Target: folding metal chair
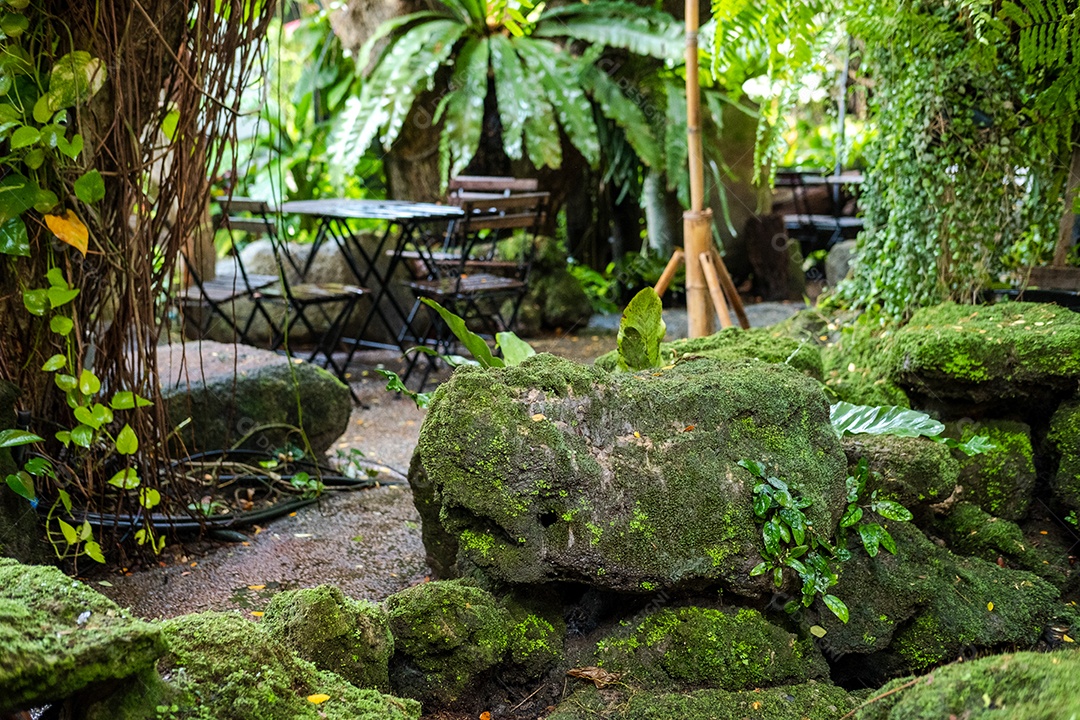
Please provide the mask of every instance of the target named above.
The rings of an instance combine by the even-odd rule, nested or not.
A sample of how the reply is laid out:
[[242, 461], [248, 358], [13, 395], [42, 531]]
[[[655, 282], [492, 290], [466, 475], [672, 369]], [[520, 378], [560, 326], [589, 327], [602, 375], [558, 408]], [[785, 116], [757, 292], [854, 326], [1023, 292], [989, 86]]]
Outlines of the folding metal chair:
[[[464, 218], [451, 224], [446, 236], [460, 244], [460, 252], [453, 261], [438, 256], [422, 257], [428, 277], [406, 283], [417, 297], [405, 327], [411, 327], [422, 305], [421, 298], [430, 298], [460, 316], [483, 333], [491, 336], [514, 328], [519, 310], [528, 288], [528, 281], [535, 252], [535, 238], [545, 219], [550, 197], [548, 193], [524, 193], [510, 196], [465, 200], [462, 204]], [[455, 340], [436, 312], [430, 311], [431, 325], [427, 336], [415, 340], [439, 353], [450, 354]], [[487, 247], [495, 248], [499, 241], [511, 235], [515, 230], [524, 231], [527, 235], [521, 255], [514, 261], [499, 260], [487, 254]], [[413, 352], [406, 370], [406, 379], [415, 366], [419, 355]], [[434, 367], [429, 362], [421, 384], [422, 388]], [[478, 256], [473, 251], [479, 246], [485, 246], [484, 255]]]
[[[236, 197], [222, 203], [224, 228], [265, 235], [269, 241], [279, 273], [271, 282], [257, 290], [258, 303], [270, 327], [269, 349], [301, 357], [310, 363], [322, 354], [322, 367], [333, 371], [343, 382], [347, 380], [345, 363], [336, 361], [333, 354], [340, 349], [344, 332], [360, 298], [366, 291], [358, 286], [336, 283], [313, 283], [302, 280], [300, 263], [291, 255], [281, 239], [274, 221], [276, 211], [265, 201]], [[290, 330], [298, 324], [314, 341], [308, 352], [299, 352], [289, 341]], [[276, 321], [263, 304], [271, 303], [284, 307], [284, 319]], [[321, 329], [313, 312], [317, 312], [326, 329]]]

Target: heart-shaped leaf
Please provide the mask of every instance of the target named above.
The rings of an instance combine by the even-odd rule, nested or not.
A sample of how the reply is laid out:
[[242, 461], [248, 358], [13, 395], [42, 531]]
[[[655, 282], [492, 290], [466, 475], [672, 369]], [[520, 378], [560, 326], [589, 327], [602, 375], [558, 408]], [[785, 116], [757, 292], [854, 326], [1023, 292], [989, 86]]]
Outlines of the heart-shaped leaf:
[[72, 159], [76, 159], [81, 152], [84, 146], [83, 138], [80, 134], [75, 134], [69, 142], [64, 136], [57, 137], [57, 149], [66, 156]]
[[104, 564], [105, 560], [99, 544], [92, 540], [87, 540], [84, 545], [84, 553], [94, 561]]
[[49, 306], [47, 292], [44, 288], [43, 289], [27, 290], [22, 293], [24, 306], [28, 312], [39, 317], [44, 315]]
[[41, 139], [41, 134], [38, 129], [30, 126], [23, 126], [16, 130], [12, 135], [9, 142], [11, 149], [17, 149], [35, 144]]
[[139, 492], [139, 499], [141, 506], [148, 510], [156, 506], [160, 503], [160, 493], [156, 489], [150, 488], [142, 488]]
[[154, 405], [151, 401], [137, 395], [130, 391], [120, 391], [115, 393], [110, 403], [111, 407], [116, 410], [131, 409], [135, 407], [146, 407]]
[[58, 388], [66, 392], [76, 389], [78, 386], [78, 382], [76, 378], [67, 374], [58, 374], [54, 379]]
[[21, 218], [15, 216], [0, 225], [0, 254], [26, 257], [30, 256], [30, 245], [25, 224]]
[[73, 545], [79, 543], [77, 530], [73, 526], [62, 519], [57, 519], [63, 536], [68, 545]]
[[79, 422], [91, 427], [96, 430], [101, 428], [101, 422], [95, 418], [93, 416], [89, 408], [83, 406], [79, 406], [74, 409], [73, 415]]
[[124, 489], [133, 489], [139, 486], [140, 479], [136, 471], [132, 468], [127, 468], [116, 473], [108, 482], [111, 485]]
[[54, 266], [49, 269], [46, 274], [46, 278], [49, 282], [50, 286], [63, 289], [70, 289], [70, 285], [65, 277], [62, 269]]
[[89, 171], [81, 176], [74, 184], [74, 189], [77, 197], [85, 203], [90, 204], [95, 203], [104, 198], [105, 192], [105, 186], [101, 174], [95, 169]]
[[79, 288], [68, 289], [64, 289], [57, 287], [52, 287], [47, 290], [47, 297], [51, 308], [54, 309], [62, 306], [72, 301], [80, 292]]
[[116, 449], [119, 454], [125, 455], [129, 455], [133, 454], [137, 451], [139, 446], [138, 439], [133, 429], [126, 423], [116, 438]]
[[66, 366], [67, 360], [65, 356], [61, 354], [55, 354], [48, 359], [42, 366], [42, 370], [48, 372], [53, 372], [62, 369]]
[[32, 477], [23, 471], [16, 474], [10, 474], [6, 476], [5, 481], [8, 487], [14, 492], [32, 503], [37, 503], [36, 492]]
[[56, 315], [50, 319], [50, 330], [62, 336], [66, 336], [73, 330], [73, 322], [70, 318], [60, 315]]
[[92, 395], [98, 392], [101, 387], [100, 381], [94, 373], [85, 369], [80, 373], [79, 380], [79, 390], [85, 395]]
[[44, 439], [37, 435], [24, 430], [16, 429], [7, 429], [0, 432], [0, 448], [7, 448], [20, 446], [42, 441]]
[[6, 223], [9, 219], [17, 217], [27, 210], [34, 206], [39, 190], [37, 184], [19, 173], [14, 173], [0, 180], [0, 223]]
[[94, 429], [88, 426], [81, 424], [71, 431], [71, 440], [78, 446], [85, 448], [89, 448], [93, 439]]
[[101, 60], [93, 57], [86, 51], [74, 51], [63, 56], [56, 61], [50, 74], [48, 95], [50, 108], [55, 111], [78, 104], [86, 102], [104, 85], [107, 75], [105, 67]]
[[85, 225], [72, 210], [67, 210], [64, 216], [52, 215], [45, 215], [44, 219], [48, 227], [58, 239], [80, 251], [85, 256], [87, 252], [89, 235], [88, 230]]

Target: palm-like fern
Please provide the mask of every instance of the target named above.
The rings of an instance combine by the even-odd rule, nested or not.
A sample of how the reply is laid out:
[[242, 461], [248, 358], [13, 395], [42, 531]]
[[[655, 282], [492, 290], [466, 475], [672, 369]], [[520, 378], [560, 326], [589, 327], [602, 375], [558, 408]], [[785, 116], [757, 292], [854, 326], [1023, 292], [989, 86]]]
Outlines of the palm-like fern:
[[[560, 130], [591, 165], [599, 163], [600, 151], [595, 111], [620, 127], [632, 148], [646, 165], [663, 163], [659, 146], [642, 109], [595, 62], [604, 48], [617, 48], [658, 59], [675, 60], [681, 55], [683, 36], [679, 23], [664, 13], [617, 0], [598, 0], [546, 10], [532, 10], [511, 0], [440, 0], [442, 8], [399, 17], [383, 25], [358, 53], [357, 68], [368, 66], [373, 46], [385, 38], [390, 38], [357, 96], [350, 98], [332, 135], [329, 151], [333, 163], [345, 173], [376, 140], [387, 151], [398, 136], [418, 94], [434, 89], [439, 69], [452, 66], [448, 91], [440, 99], [434, 119], [442, 124], [440, 143], [443, 178], [463, 171], [477, 151], [484, 121], [484, 103], [492, 76], [505, 153], [512, 159], [526, 157], [536, 167], [558, 168], [562, 161]], [[566, 40], [586, 42], [588, 50], [578, 56], [567, 46]]]

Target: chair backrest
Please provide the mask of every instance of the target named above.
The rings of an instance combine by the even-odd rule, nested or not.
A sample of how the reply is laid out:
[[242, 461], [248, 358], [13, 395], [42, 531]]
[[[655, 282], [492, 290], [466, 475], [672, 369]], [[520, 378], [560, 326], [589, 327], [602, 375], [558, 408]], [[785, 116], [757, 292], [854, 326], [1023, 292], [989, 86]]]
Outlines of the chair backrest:
[[[458, 236], [461, 242], [462, 274], [469, 261], [479, 259], [492, 260], [498, 241], [507, 238], [516, 230], [524, 230], [527, 236], [525, 245], [515, 264], [517, 278], [524, 280], [529, 274], [535, 250], [535, 239], [546, 218], [550, 197], [549, 192], [527, 193], [495, 198], [467, 201], [462, 206], [464, 217], [458, 221]], [[487, 249], [486, 253], [476, 251], [480, 245]]]
[[496, 195], [508, 195], [519, 192], [536, 192], [538, 188], [538, 180], [530, 178], [517, 178], [505, 176], [459, 176], [449, 179], [448, 188], [451, 197], [459, 193], [492, 193]]

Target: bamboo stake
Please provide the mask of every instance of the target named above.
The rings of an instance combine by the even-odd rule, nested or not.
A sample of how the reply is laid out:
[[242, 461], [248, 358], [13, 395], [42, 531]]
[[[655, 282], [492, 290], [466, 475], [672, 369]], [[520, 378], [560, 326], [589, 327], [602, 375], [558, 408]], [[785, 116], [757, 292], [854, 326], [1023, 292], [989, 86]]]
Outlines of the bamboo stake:
[[684, 213], [684, 222], [688, 331], [689, 337], [702, 337], [712, 332], [712, 314], [708, 310], [708, 297], [700, 259], [701, 253], [708, 251], [708, 232], [712, 214], [704, 208], [704, 185], [703, 162], [700, 120], [700, 98], [698, 68], [698, 29], [699, 25], [698, 0], [685, 0], [686, 48], [685, 52], [686, 72], [688, 156], [691, 203], [690, 210]]
[[750, 324], [740, 297], [732, 279], [718, 251], [714, 246], [710, 246], [710, 252], [722, 286], [729, 301], [730, 301], [742, 329], [750, 329]]
[[683, 248], [675, 248], [671, 257], [655, 286], [654, 289], [658, 296], [662, 296], [667, 290], [684, 259], [684, 253]]
[[719, 317], [721, 328], [728, 328], [733, 326], [726, 302], [724, 298], [713, 262], [711, 254], [706, 252], [700, 254], [700, 261], [713, 304]]

